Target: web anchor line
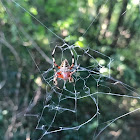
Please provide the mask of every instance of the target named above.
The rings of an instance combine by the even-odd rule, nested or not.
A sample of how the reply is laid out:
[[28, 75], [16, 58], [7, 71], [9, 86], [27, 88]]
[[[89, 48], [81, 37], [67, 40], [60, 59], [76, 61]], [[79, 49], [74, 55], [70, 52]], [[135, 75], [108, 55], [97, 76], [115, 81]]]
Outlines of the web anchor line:
[[44, 24], [33, 15], [27, 10], [22, 6], [20, 4], [13, 0], [11, 0], [11, 1], [21, 8], [23, 10], [26, 12], [38, 22], [50, 32], [54, 35], [59, 39], [62, 41], [63, 41], [64, 44], [65, 42], [65, 40], [63, 39], [55, 33]]

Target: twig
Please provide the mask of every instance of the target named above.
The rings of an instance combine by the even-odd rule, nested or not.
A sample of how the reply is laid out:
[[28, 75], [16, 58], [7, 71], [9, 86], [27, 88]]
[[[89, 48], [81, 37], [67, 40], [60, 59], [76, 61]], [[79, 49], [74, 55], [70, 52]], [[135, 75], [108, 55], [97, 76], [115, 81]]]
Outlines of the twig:
[[17, 52], [13, 46], [7, 42], [5, 38], [4, 33], [1, 32], [0, 35], [0, 42], [10, 49], [11, 53], [12, 52], [15, 57], [18, 64], [20, 64], [21, 61], [19, 56]]
[[1, 83], [0, 81], [0, 89], [2, 89], [6, 83], [7, 77], [6, 67], [4, 61], [2, 51], [2, 46], [0, 44], [0, 55], [1, 67], [3, 70], [2, 75], [4, 79]]
[[35, 48], [42, 56], [48, 63], [52, 64], [52, 61], [44, 52], [37, 44], [28, 33], [26, 33], [24, 29], [22, 28], [24, 27], [19, 26], [20, 31], [24, 34], [24, 37], [25, 35], [27, 39], [28, 38], [32, 43]]

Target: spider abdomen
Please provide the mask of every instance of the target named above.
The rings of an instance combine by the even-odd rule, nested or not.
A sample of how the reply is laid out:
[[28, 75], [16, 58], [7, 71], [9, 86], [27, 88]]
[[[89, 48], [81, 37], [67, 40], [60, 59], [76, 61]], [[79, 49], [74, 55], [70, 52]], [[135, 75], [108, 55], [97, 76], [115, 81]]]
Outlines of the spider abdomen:
[[65, 80], [69, 79], [70, 75], [70, 72], [62, 72], [63, 78]]
[[59, 72], [57, 73], [58, 77], [59, 78], [60, 78], [64, 80], [68, 80], [70, 76], [70, 72]]

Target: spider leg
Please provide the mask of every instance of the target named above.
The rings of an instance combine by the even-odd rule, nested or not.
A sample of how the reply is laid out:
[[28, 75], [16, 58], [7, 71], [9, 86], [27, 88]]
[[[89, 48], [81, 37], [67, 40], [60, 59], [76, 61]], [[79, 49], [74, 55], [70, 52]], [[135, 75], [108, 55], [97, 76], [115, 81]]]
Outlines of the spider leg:
[[70, 76], [77, 71], [80, 66], [80, 64], [79, 64], [76, 69], [72, 72], [71, 71]]
[[70, 83], [75, 81], [74, 80], [72, 77], [72, 74], [76, 72], [78, 69], [80, 65], [81, 64], [79, 64], [76, 69], [72, 72], [70, 74], [69, 81]]
[[54, 55], [55, 51], [55, 47], [52, 53], [53, 65], [54, 63], [53, 68], [53, 70], [55, 65], [59, 70], [60, 68], [61, 67], [57, 65], [55, 61]]
[[53, 81], [54, 85], [57, 85], [58, 84], [57, 79], [57, 73], [55, 67], [55, 65], [53, 65], [53, 69], [55, 74], [54, 75]]
[[72, 61], [72, 66], [71, 64], [70, 69], [72, 69], [74, 65], [74, 55], [71, 49]]
[[71, 75], [69, 78], [69, 82], [71, 83], [75, 81], [74, 80]]
[[[57, 85], [59, 83], [57, 82], [57, 78], [59, 78], [57, 77], [57, 73], [55, 72], [54, 79], [53, 80], [54, 85]], [[56, 71], [56, 70], [55, 70]]]

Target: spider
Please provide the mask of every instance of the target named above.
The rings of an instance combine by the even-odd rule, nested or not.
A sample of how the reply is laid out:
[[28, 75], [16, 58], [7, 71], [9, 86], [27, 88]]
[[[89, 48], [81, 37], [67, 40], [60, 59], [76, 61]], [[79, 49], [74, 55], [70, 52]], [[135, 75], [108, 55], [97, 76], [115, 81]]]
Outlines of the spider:
[[[76, 72], [79, 67], [79, 66], [73, 71], [71, 71], [74, 66], [74, 56], [72, 51], [71, 50], [72, 60], [72, 64], [70, 67], [68, 60], [67, 59], [63, 60], [60, 66], [57, 65], [55, 61], [54, 55], [55, 51], [55, 48], [52, 53], [53, 64], [53, 68], [54, 72], [55, 72], [53, 81], [54, 85], [57, 85], [58, 84], [57, 79], [57, 78], [64, 79], [62, 80], [67, 81], [67, 79], [70, 83], [75, 81], [74, 80], [72, 77], [72, 74]], [[55, 68], [56, 66], [59, 70], [57, 72]]]

